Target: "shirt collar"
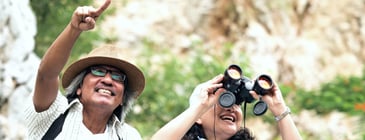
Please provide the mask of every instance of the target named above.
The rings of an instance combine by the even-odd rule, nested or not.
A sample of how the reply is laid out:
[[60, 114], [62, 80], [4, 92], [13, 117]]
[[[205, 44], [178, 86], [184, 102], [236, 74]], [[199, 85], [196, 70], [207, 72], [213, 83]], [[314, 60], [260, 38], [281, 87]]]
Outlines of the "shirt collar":
[[[76, 99], [72, 100], [69, 104], [67, 108], [68, 109], [72, 108], [72, 107], [78, 110], [82, 111], [83, 107], [83, 106], [79, 99], [77, 97]], [[109, 118], [109, 122], [112, 122], [114, 128], [115, 123], [116, 124], [118, 125], [124, 123], [124, 121], [122, 121], [121, 122], [120, 117], [118, 117], [113, 111], [113, 113], [110, 119]], [[118, 108], [122, 109], [121, 108], [120, 105]]]

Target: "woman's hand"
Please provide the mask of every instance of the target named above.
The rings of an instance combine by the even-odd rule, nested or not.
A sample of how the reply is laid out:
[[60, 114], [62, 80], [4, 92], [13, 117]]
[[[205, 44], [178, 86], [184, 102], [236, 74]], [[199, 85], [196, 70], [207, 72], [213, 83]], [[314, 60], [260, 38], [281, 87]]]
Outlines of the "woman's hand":
[[223, 80], [223, 75], [221, 74], [208, 81], [198, 85], [194, 90], [191, 96], [190, 97], [189, 104], [190, 102], [190, 107], [195, 107], [203, 105], [203, 107], [207, 110], [212, 106], [217, 103], [218, 97], [219, 97], [219, 93], [221, 93], [225, 90], [219, 87], [222, 87], [222, 85], [221, 81]]
[[[273, 82], [273, 87], [270, 91], [270, 92], [260, 98], [266, 103], [267, 103], [269, 109], [273, 114], [275, 116], [279, 116], [286, 111], [286, 105], [284, 100], [283, 99], [282, 94], [279, 88], [275, 82]], [[300, 140], [302, 139], [290, 115], [286, 115], [285, 117], [280, 119], [277, 123], [280, 131], [280, 134], [283, 140]], [[260, 97], [254, 91], [250, 91], [250, 93], [254, 98], [259, 99]]]
[[94, 29], [97, 18], [103, 13], [105, 9], [107, 9], [111, 2], [111, 0], [105, 0], [104, 4], [102, 5], [97, 9], [94, 8], [90, 6], [82, 6], [77, 8], [74, 12], [72, 16], [71, 23], [71, 27], [78, 30], [83, 31]]
[[[286, 109], [286, 105], [284, 100], [283, 99], [282, 94], [280, 90], [280, 89], [274, 81], [272, 89], [271, 88], [270, 92], [263, 96], [261, 98], [265, 103], [267, 103], [269, 110], [275, 115], [273, 116], [277, 116], [284, 112]], [[260, 97], [255, 91], [250, 91], [250, 93], [255, 99], [259, 99]]]

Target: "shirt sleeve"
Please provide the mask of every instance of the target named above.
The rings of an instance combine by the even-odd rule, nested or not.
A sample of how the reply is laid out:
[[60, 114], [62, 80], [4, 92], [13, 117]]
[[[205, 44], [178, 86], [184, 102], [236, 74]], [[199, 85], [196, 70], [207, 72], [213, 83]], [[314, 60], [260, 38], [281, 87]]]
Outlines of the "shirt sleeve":
[[40, 112], [36, 112], [35, 109], [31, 95], [29, 99], [27, 99], [26, 107], [24, 113], [25, 120], [28, 133], [28, 139], [41, 139], [46, 132], [57, 117], [67, 109], [67, 99], [60, 93], [59, 92], [55, 100], [47, 110]]

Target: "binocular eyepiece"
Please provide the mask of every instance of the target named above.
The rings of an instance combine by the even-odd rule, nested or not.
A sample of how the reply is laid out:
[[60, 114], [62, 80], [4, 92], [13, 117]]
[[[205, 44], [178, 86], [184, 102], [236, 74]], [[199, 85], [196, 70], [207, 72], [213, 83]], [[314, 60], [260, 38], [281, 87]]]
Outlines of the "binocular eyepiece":
[[[255, 100], [249, 92], [249, 91], [253, 90], [254, 91], [259, 95], [263, 96], [267, 94], [271, 90], [273, 86], [273, 82], [270, 76], [263, 74], [258, 76], [257, 79], [253, 80], [253, 81], [248, 78], [243, 76], [241, 68], [237, 65], [231, 65], [225, 70], [224, 75], [224, 77], [222, 82], [223, 86], [226, 90], [225, 92], [221, 94], [219, 98], [219, 105], [225, 108], [229, 108], [235, 104], [240, 105], [244, 102], [251, 103]], [[264, 112], [258, 111], [262, 113], [262, 114], [266, 112], [267, 107]], [[262, 105], [257, 107], [262, 108]], [[261, 103], [265, 103], [262, 100]], [[254, 105], [257, 106], [258, 104]], [[260, 113], [257, 114], [261, 115]]]

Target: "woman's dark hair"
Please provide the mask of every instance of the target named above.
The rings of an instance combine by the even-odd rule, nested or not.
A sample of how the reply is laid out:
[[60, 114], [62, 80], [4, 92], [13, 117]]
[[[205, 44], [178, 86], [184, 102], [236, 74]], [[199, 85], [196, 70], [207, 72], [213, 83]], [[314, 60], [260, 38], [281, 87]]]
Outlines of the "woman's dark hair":
[[[200, 124], [195, 123], [188, 131], [183, 137], [182, 140], [199, 140], [201, 138], [205, 138], [206, 140], [206, 137], [204, 133], [203, 128]], [[230, 138], [227, 140], [253, 140], [255, 139], [252, 134], [248, 128], [241, 128], [239, 131]]]

